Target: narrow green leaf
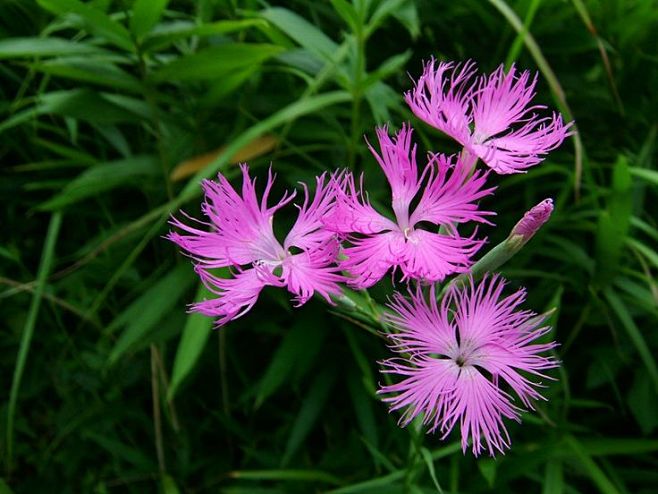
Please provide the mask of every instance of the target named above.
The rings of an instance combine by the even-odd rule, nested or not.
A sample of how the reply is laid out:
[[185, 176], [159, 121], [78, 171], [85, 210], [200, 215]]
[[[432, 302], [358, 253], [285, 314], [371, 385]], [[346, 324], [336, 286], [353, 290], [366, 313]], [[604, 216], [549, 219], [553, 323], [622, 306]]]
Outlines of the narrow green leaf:
[[379, 438], [372, 404], [374, 401], [371, 394], [366, 390], [360, 375], [356, 372], [351, 372], [348, 376], [348, 386], [357, 421], [365, 439], [372, 447], [377, 448], [379, 444]]
[[[168, 400], [171, 400], [175, 395], [180, 385], [193, 369], [197, 362], [212, 332], [213, 318], [207, 316], [196, 312], [189, 314], [177, 349], [170, 383], [167, 395]], [[211, 296], [211, 292], [201, 283], [194, 300], [198, 302], [202, 301]]]
[[566, 436], [564, 440], [575, 456], [579, 463], [602, 494], [620, 494], [619, 491], [596, 463], [590, 456], [579, 441], [572, 436]]
[[434, 466], [434, 461], [430, 452], [428, 449], [423, 447], [420, 451], [429, 473], [432, 480], [436, 489], [439, 494], [443, 494], [443, 490], [438, 482]]
[[161, 486], [163, 494], [180, 494], [180, 491], [174, 479], [169, 475], [163, 474], [161, 478]]
[[281, 462], [282, 467], [286, 465], [297, 451], [314, 426], [328, 399], [336, 378], [336, 370], [332, 368], [327, 368], [319, 374], [313, 382], [292, 427]]
[[263, 44], [228, 43], [208, 48], [188, 56], [179, 58], [157, 70], [152, 76], [155, 81], [174, 80], [189, 81], [215, 79], [229, 75], [236, 71], [259, 65], [269, 58], [281, 52], [283, 48], [275, 45]]
[[613, 311], [618, 317], [640, 356], [654, 384], [654, 388], [658, 391], [658, 367], [653, 357], [653, 353], [650, 349], [628, 310], [621, 300], [617, 295], [610, 287], [606, 287], [603, 292]]
[[68, 57], [30, 64], [31, 68], [37, 71], [56, 76], [83, 82], [107, 86], [114, 89], [120, 89], [135, 93], [141, 93], [142, 87], [139, 81], [134, 77], [114, 64], [106, 60], [100, 59], [92, 59], [88, 57], [83, 58], [79, 57]]
[[505, 62], [506, 69], [508, 69], [517, 59], [520, 53], [525, 40], [535, 16], [537, 10], [542, 0], [531, 0], [530, 4], [527, 9], [523, 24], [523, 28], [521, 31], [517, 31], [517, 34], [508, 52]]
[[386, 60], [376, 69], [368, 75], [364, 82], [364, 87], [367, 87], [394, 74], [400, 73], [408, 61], [411, 56], [412, 52], [408, 50], [400, 54], [394, 55]]
[[646, 181], [653, 185], [658, 186], [658, 171], [649, 169], [634, 167], [629, 167], [629, 172], [633, 175]]
[[385, 0], [379, 3], [368, 21], [365, 31], [366, 36], [369, 37], [375, 32], [388, 17], [392, 16], [400, 22], [414, 39], [420, 34], [420, 24], [416, 4], [413, 0]]
[[130, 37], [129, 31], [121, 24], [115, 21], [104, 12], [96, 8], [90, 3], [83, 3], [78, 0], [37, 0], [37, 3], [43, 8], [55, 14], [60, 14], [73, 13], [79, 15], [83, 21], [86, 28], [91, 32], [105, 38], [115, 45], [128, 51], [133, 51], [134, 47]]
[[315, 470], [291, 470], [283, 469], [281, 470], [259, 470], [233, 471], [228, 473], [228, 477], [238, 479], [257, 480], [302, 481], [312, 482], [315, 481], [338, 485], [342, 482], [336, 477], [326, 472]]
[[359, 28], [360, 20], [358, 15], [354, 7], [351, 3], [346, 0], [331, 0], [331, 3], [334, 9], [347, 24], [352, 32], [356, 32]]
[[641, 242], [633, 238], [629, 237], [626, 240], [627, 245], [634, 249], [639, 253], [656, 268], [658, 268], [658, 252], [652, 249], [648, 246]]
[[279, 7], [263, 10], [260, 15], [273, 24], [295, 41], [301, 46], [307, 49], [315, 55], [325, 60], [331, 61], [338, 49], [338, 45], [321, 31], [316, 27], [300, 16], [287, 9]]
[[263, 404], [265, 400], [275, 393], [283, 383], [287, 381], [304, 361], [312, 362], [319, 351], [326, 332], [310, 330], [309, 320], [303, 320], [294, 325], [286, 334], [275, 352], [269, 365], [259, 383], [254, 406], [258, 408]]
[[480, 472], [490, 488], [494, 487], [496, 477], [497, 469], [497, 465], [496, 460], [489, 458], [482, 458], [477, 461], [477, 465]]
[[615, 164], [613, 171], [612, 188], [607, 203], [607, 209], [600, 213], [596, 239], [596, 280], [601, 285], [607, 285], [618, 272], [624, 245], [630, 225], [630, 220], [632, 213], [632, 182], [627, 161], [624, 156], [620, 156]]
[[[354, 494], [365, 493], [372, 494], [376, 492], [386, 492], [386, 490], [392, 486], [394, 486], [396, 481], [403, 478], [407, 471], [405, 470], [398, 470], [387, 475], [370, 479], [365, 481], [346, 486], [329, 491], [325, 494]], [[402, 488], [396, 492], [405, 492], [405, 488]]]
[[156, 157], [151, 156], [136, 156], [121, 160], [97, 164], [84, 172], [64, 187], [62, 191], [38, 207], [39, 210], [56, 210], [90, 197], [93, 197], [123, 185], [142, 185], [144, 178], [156, 176], [161, 173]]
[[555, 459], [550, 459], [546, 464], [546, 468], [543, 487], [542, 494], [563, 494], [563, 474], [562, 461]]
[[627, 438], [597, 438], [593, 439], [581, 439], [580, 443], [590, 456], [629, 455], [644, 454], [658, 451], [658, 440]]
[[159, 21], [165, 8], [170, 0], [136, 0], [134, 4], [130, 21], [130, 28], [134, 35], [139, 39], [148, 33]]
[[627, 394], [627, 403], [637, 423], [640, 427], [644, 435], [650, 435], [658, 426], [658, 414], [655, 413], [655, 407], [647, 405], [653, 403], [658, 403], [658, 392], [647, 375], [642, 369], [638, 369], [635, 373], [633, 383]]
[[107, 331], [111, 332], [121, 327], [126, 326], [114, 347], [107, 362], [112, 365], [136, 344], [141, 342], [146, 338], [153, 328], [167, 313], [176, 308], [177, 301], [184, 295], [195, 279], [194, 273], [186, 263], [177, 266], [157, 282], [147, 291], [134, 302], [108, 326]]
[[98, 123], [110, 124], [128, 122], [135, 122], [139, 120], [136, 111], [130, 108], [122, 108], [109, 100], [113, 95], [103, 95], [87, 89], [75, 89], [71, 90], [57, 91], [40, 95], [33, 106], [17, 113], [0, 124], [0, 133], [34, 119], [42, 115], [53, 114]]
[[155, 467], [153, 461], [137, 447], [131, 444], [127, 444], [115, 436], [109, 436], [98, 432], [94, 430], [83, 430], [81, 435], [84, 438], [92, 441], [105, 450], [113, 457], [120, 459], [138, 468], [148, 471]]
[[269, 24], [263, 19], [242, 19], [238, 20], [223, 20], [210, 23], [201, 24], [197, 24], [187, 21], [178, 21], [164, 24], [162, 23], [155, 27], [146, 37], [143, 42], [142, 47], [143, 51], [154, 51], [159, 50], [178, 40], [184, 39], [196, 36], [200, 37], [213, 36], [239, 31], [243, 31], [253, 27], [262, 28], [266, 28]]
[[8, 405], [6, 437], [6, 458], [7, 470], [11, 472], [13, 460], [13, 445], [14, 421], [18, 399], [18, 395], [39, 311], [44, 292], [46, 281], [51, 270], [54, 258], [55, 247], [58, 237], [63, 216], [59, 212], [52, 215], [44, 242], [36, 281], [36, 285], [21, 337], [20, 345], [14, 370]]
[[0, 60], [5, 59], [33, 57], [47, 57], [61, 55], [67, 56], [76, 55], [107, 54], [108, 52], [98, 47], [82, 42], [61, 38], [14, 37], [2, 40], [0, 40]]

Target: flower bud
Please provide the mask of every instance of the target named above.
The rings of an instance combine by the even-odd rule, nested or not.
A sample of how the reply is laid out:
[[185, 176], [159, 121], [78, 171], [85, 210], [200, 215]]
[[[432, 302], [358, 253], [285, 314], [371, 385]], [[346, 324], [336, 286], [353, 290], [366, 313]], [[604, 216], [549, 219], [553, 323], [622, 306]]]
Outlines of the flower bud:
[[516, 237], [521, 237], [519, 240], [522, 245], [532, 238], [541, 227], [541, 226], [547, 222], [554, 208], [552, 199], [549, 198], [542, 201], [525, 213], [523, 217], [513, 228], [509, 238], [512, 239], [516, 239]]

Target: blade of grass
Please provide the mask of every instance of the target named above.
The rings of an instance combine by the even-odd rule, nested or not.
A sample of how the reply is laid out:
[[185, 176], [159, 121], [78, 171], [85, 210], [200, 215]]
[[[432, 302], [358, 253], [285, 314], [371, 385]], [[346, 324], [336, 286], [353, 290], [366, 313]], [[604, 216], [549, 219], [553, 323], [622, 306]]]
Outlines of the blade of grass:
[[109, 53], [98, 47], [78, 41], [72, 41], [68, 39], [59, 38], [14, 37], [0, 41], [0, 59], [5, 59], [37, 57], [45, 57], [63, 55], [77, 55], [104, 54]]
[[286, 445], [284, 454], [281, 461], [281, 465], [284, 466], [290, 461], [314, 426], [328, 399], [336, 379], [336, 369], [331, 368], [327, 368], [320, 373], [314, 381], [309, 392], [303, 402], [300, 410], [293, 424], [291, 432]]
[[612, 73], [612, 67], [603, 42], [597, 31], [589, 14], [589, 12], [585, 4], [582, 0], [571, 0], [575, 8], [589, 32], [595, 40], [605, 69], [609, 84], [620, 114], [623, 116], [625, 112], [621, 98]]
[[618, 317], [644, 363], [656, 389], [658, 392], [658, 367], [654, 359], [653, 354], [642, 334], [640, 330], [635, 323], [630, 313], [619, 297], [610, 287], [606, 287], [603, 291], [605, 297], [608, 301], [613, 311]]
[[108, 326], [107, 333], [114, 332], [117, 328], [125, 326], [124, 330], [112, 350], [108, 359], [108, 364], [113, 365], [133, 346], [146, 338], [151, 329], [158, 323], [185, 293], [194, 280], [194, 275], [187, 264], [180, 264], [155, 283], [142, 295], [138, 298]]
[[139, 39], [150, 32], [153, 27], [157, 24], [170, 0], [136, 0], [132, 10], [132, 16], [130, 20], [130, 28], [133, 34]]
[[6, 440], [6, 470], [11, 473], [13, 458], [14, 420], [17, 406], [18, 394], [28, 355], [47, 278], [53, 264], [55, 247], [62, 222], [62, 214], [59, 212], [52, 214], [45, 240], [37, 276], [37, 283], [22, 334], [16, 365], [14, 371], [8, 406]]
[[564, 440], [572, 451], [578, 461], [596, 485], [601, 493], [606, 494], [619, 494], [619, 491], [603, 471], [590, 456], [580, 442], [572, 436], [568, 435], [564, 438]]
[[237, 479], [258, 480], [300, 481], [319, 482], [324, 482], [329, 484], [340, 485], [342, 482], [336, 477], [326, 472], [315, 470], [301, 470], [285, 469], [283, 470], [268, 470], [236, 471], [229, 472], [228, 477]]
[[531, 0], [523, 24], [523, 30], [518, 32], [508, 52], [505, 62], [506, 69], [509, 69], [512, 63], [517, 59], [525, 41], [525, 38], [534, 19], [536, 13], [540, 5], [542, 0]]
[[[181, 338], [176, 353], [171, 381], [167, 394], [167, 400], [171, 401], [174, 397], [180, 385], [193, 369], [201, 354], [210, 336], [213, 322], [213, 318], [207, 316], [199, 313], [192, 313], [187, 316], [187, 320], [182, 332]], [[202, 284], [200, 284], [194, 300], [198, 302], [203, 300], [207, 297], [212, 295], [210, 291]]]
[[551, 459], [546, 464], [544, 482], [542, 494], [562, 494], [563, 490], [563, 473], [562, 462], [557, 459]]

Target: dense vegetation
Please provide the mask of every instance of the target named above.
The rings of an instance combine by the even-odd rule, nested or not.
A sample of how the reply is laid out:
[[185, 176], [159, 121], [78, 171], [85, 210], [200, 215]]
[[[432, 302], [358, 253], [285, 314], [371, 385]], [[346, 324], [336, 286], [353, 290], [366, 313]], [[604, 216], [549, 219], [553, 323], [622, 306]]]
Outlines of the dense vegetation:
[[[435, 492], [650, 493], [658, 490], [658, 207], [658, 172], [655, 168], [658, 103], [658, 2], [651, 0], [480, 0], [448, 1], [374, 0], [290, 1], [280, 5], [234, 0], [6, 0], [0, 3], [0, 93], [1, 223], [0, 261], [2, 472], [0, 492], [152, 492], [297, 493]], [[204, 296], [189, 262], [165, 239], [169, 214], [181, 209], [199, 215], [200, 179], [221, 172], [236, 178], [238, 161], [247, 160], [260, 176], [272, 162], [279, 191], [342, 165], [366, 172], [372, 201], [387, 200], [389, 191], [362, 137], [373, 139], [375, 124], [415, 121], [401, 98], [430, 56], [453, 60], [475, 59], [484, 72], [504, 63], [540, 71], [538, 100], [576, 121], [578, 133], [527, 174], [493, 178], [499, 189], [485, 204], [498, 213], [495, 227], [481, 228], [492, 246], [501, 241], [523, 212], [545, 197], [554, 197], [557, 208], [549, 224], [501, 270], [516, 285], [529, 288], [528, 307], [538, 312], [556, 308], [551, 319], [562, 365], [543, 393], [549, 399], [509, 428], [513, 443], [510, 452], [495, 459], [462, 454], [455, 433], [444, 441], [413, 427], [401, 430], [374, 393], [380, 378], [377, 364], [389, 351], [363, 322], [317, 301], [293, 310], [285, 292], [268, 288], [250, 314], [215, 332], [210, 319], [186, 313], [186, 304]], [[451, 144], [425, 125], [416, 128], [425, 149], [450, 149]], [[387, 289], [376, 289], [372, 298], [385, 302]]]

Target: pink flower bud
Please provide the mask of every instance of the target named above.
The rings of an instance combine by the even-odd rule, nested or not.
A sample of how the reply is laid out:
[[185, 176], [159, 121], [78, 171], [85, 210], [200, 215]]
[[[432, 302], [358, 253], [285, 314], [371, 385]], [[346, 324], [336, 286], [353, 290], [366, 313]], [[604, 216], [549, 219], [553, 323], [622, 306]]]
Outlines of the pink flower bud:
[[516, 224], [511, 233], [510, 237], [521, 236], [524, 243], [534, 236], [541, 226], [547, 222], [554, 208], [552, 199], [549, 198], [542, 201], [525, 213], [522, 219]]

